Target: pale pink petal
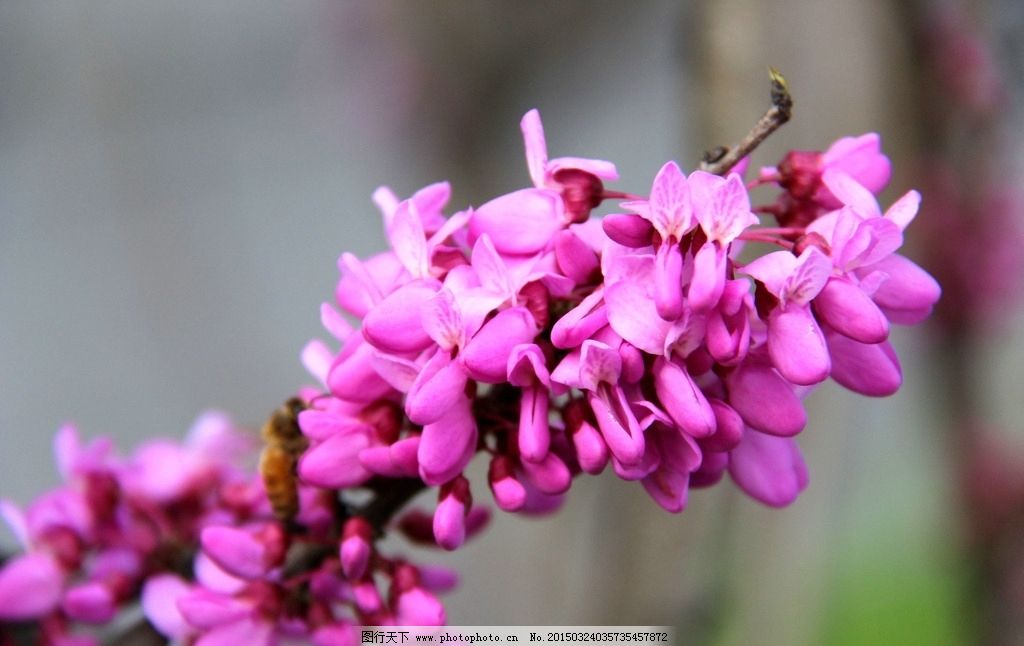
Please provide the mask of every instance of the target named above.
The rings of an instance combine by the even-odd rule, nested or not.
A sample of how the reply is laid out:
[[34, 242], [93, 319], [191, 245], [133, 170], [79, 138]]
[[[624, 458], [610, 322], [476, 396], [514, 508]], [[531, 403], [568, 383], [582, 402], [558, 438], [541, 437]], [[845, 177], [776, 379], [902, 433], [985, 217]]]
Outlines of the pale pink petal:
[[167, 638], [183, 640], [193, 629], [178, 609], [177, 599], [190, 591], [190, 586], [185, 580], [175, 574], [161, 573], [147, 579], [143, 587], [141, 595], [141, 603], [143, 611], [147, 619], [160, 634]]
[[446, 288], [441, 290], [423, 302], [420, 308], [422, 325], [427, 334], [446, 352], [463, 345], [465, 341], [465, 325], [459, 305], [455, 296], [450, 289]]
[[778, 251], [761, 256], [744, 266], [741, 271], [764, 284], [768, 291], [779, 298], [783, 294], [788, 277], [795, 272], [798, 264], [797, 257], [787, 251]]
[[320, 311], [321, 317], [321, 323], [327, 331], [331, 333], [336, 339], [343, 341], [354, 331], [353, 327], [330, 303], [322, 303]]
[[833, 266], [831, 260], [815, 247], [808, 247], [798, 258], [792, 273], [785, 280], [781, 293], [777, 294], [783, 301], [800, 305], [807, 305], [821, 290], [829, 278]]
[[856, 137], [844, 137], [833, 143], [822, 155], [823, 166], [835, 168], [846, 173], [871, 192], [877, 194], [885, 187], [891, 177], [891, 168], [889, 159], [881, 153], [880, 139], [877, 133], [869, 133]]
[[398, 259], [413, 278], [426, 278], [429, 274], [429, 254], [422, 222], [417, 206], [412, 200], [405, 200], [399, 204], [394, 216], [388, 235], [393, 250]]
[[617, 350], [597, 341], [587, 340], [582, 344], [579, 368], [579, 383], [582, 388], [593, 391], [597, 391], [601, 383], [614, 384], [618, 383], [621, 370], [621, 358]]
[[862, 217], [875, 217], [881, 215], [877, 202], [873, 194], [866, 188], [849, 175], [841, 170], [834, 168], [829, 168], [822, 173], [822, 182], [841, 203], [852, 208]]
[[523, 137], [529, 174], [535, 187], [543, 188], [545, 184], [545, 175], [548, 159], [547, 148], [541, 119], [538, 110], [532, 109], [523, 116], [520, 124]]
[[0, 502], [0, 515], [23, 550], [29, 550], [31, 543], [26, 516], [22, 509], [12, 501], [3, 498]]
[[348, 401], [370, 403], [393, 392], [392, 387], [378, 375], [373, 365], [373, 358], [376, 350], [359, 335], [353, 335], [338, 355], [328, 375], [327, 385], [333, 395]]
[[661, 168], [655, 178], [652, 186], [649, 204], [651, 222], [661, 235], [665, 244], [671, 244], [670, 237], [676, 242], [681, 240], [682, 236], [695, 226], [693, 216], [690, 192], [686, 177], [675, 162], [670, 161]]
[[902, 196], [888, 208], [884, 215], [886, 219], [896, 224], [901, 231], [906, 229], [909, 224], [913, 221], [918, 212], [921, 200], [921, 195], [915, 190], [911, 190]]
[[659, 316], [652, 298], [648, 295], [647, 288], [643, 283], [631, 281], [620, 281], [610, 286], [605, 293], [608, 322], [613, 330], [632, 345], [650, 354], [659, 355], [663, 352], [666, 338], [673, 324]]
[[474, 241], [485, 232], [489, 235], [498, 251], [509, 254], [532, 254], [543, 250], [548, 246], [556, 232], [565, 227], [564, 205], [561, 195], [553, 191], [540, 189], [524, 189], [495, 198], [476, 209], [469, 224], [470, 237]]
[[619, 175], [614, 163], [603, 160], [575, 157], [558, 157], [550, 160], [547, 165], [547, 177], [552, 178], [560, 171], [567, 169], [573, 169], [580, 170], [607, 181], [614, 181], [618, 179]]
[[311, 339], [304, 347], [301, 353], [301, 362], [308, 373], [318, 380], [321, 384], [326, 384], [328, 375], [334, 360], [334, 353], [328, 348], [324, 342], [318, 339]]
[[775, 437], [754, 431], [745, 434], [740, 444], [730, 454], [729, 471], [732, 478], [743, 491], [760, 502], [773, 507], [783, 507], [793, 502], [808, 484], [808, 472], [796, 441], [790, 438]]

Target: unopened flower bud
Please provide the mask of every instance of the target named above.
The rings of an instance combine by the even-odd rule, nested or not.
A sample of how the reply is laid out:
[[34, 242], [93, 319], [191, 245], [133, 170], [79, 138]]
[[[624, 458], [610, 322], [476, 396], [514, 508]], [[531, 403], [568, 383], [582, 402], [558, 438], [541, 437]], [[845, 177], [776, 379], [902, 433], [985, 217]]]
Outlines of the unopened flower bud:
[[372, 551], [372, 528], [367, 520], [360, 516], [354, 516], [346, 521], [342, 533], [342, 539], [340, 549], [340, 556], [343, 572], [348, 579], [361, 579], [366, 571]]

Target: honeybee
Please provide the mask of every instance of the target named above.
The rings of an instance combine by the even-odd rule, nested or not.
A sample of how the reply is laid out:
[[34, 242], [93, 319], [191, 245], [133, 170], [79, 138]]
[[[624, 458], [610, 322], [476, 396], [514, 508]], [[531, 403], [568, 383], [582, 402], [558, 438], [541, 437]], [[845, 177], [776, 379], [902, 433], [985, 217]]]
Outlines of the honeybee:
[[296, 397], [289, 399], [280, 407], [274, 411], [263, 426], [262, 435], [266, 445], [261, 454], [259, 468], [267, 496], [270, 501], [275, 516], [283, 522], [290, 523], [298, 511], [299, 505], [297, 471], [297, 464], [299, 457], [308, 445], [308, 440], [302, 433], [298, 424], [298, 414], [306, 408], [305, 402]]

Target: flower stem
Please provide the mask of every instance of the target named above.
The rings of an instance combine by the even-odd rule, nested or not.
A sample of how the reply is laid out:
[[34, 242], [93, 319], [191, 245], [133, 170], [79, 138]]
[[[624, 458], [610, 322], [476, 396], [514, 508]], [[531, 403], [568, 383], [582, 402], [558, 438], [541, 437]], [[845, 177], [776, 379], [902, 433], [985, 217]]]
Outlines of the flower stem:
[[793, 102], [784, 78], [775, 68], [768, 68], [771, 84], [771, 99], [772, 105], [740, 142], [731, 148], [721, 147], [705, 152], [700, 169], [717, 175], [724, 175], [742, 159], [749, 154], [772, 133], [791, 118]]

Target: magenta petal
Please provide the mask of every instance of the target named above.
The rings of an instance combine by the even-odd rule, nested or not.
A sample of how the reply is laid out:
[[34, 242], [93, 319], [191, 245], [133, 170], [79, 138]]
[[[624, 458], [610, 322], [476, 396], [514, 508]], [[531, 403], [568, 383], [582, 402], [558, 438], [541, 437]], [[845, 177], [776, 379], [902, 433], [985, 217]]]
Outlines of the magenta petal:
[[304, 435], [312, 440], [324, 440], [335, 435], [368, 430], [368, 426], [357, 418], [338, 414], [334, 412], [312, 409], [301, 411], [298, 417], [299, 425]]
[[592, 392], [588, 398], [602, 435], [610, 450], [617, 460], [628, 466], [638, 464], [643, 457], [645, 449], [644, 435], [634, 415], [629, 410], [619, 388], [615, 388], [616, 394], [611, 395], [617, 399], [610, 404]]
[[179, 610], [177, 604], [177, 599], [190, 591], [190, 586], [186, 581], [177, 575], [164, 573], [155, 575], [146, 580], [141, 595], [141, 603], [144, 614], [150, 623], [165, 637], [172, 639], [184, 639], [192, 629]]
[[420, 475], [427, 484], [433, 486], [444, 484], [461, 473], [472, 457], [476, 449], [478, 434], [477, 427], [470, 408], [470, 400], [463, 395], [449, 410], [446, 414], [435, 422], [424, 426], [419, 446], [418, 455]]
[[507, 475], [489, 482], [489, 483], [495, 502], [503, 511], [512, 512], [522, 509], [526, 501], [526, 491], [522, 483], [511, 475]]
[[574, 233], [566, 229], [556, 234], [554, 247], [556, 261], [560, 270], [577, 284], [583, 284], [590, 280], [599, 267], [598, 257], [586, 243]]
[[438, 626], [446, 624], [446, 615], [442, 605], [435, 596], [420, 588], [414, 588], [400, 594], [397, 601], [396, 614], [396, 622], [400, 625], [411, 626]]
[[371, 309], [363, 320], [362, 333], [366, 340], [375, 347], [385, 352], [400, 353], [418, 352], [430, 346], [433, 342], [422, 325], [421, 306], [438, 292], [439, 285], [433, 281], [416, 281], [403, 286], [392, 293]]
[[454, 495], [445, 495], [439, 502], [433, 517], [433, 532], [437, 544], [446, 550], [452, 551], [461, 546], [466, 538], [466, 516], [467, 510], [465, 502]]
[[60, 601], [64, 580], [64, 574], [53, 557], [43, 553], [28, 553], [14, 558], [7, 562], [0, 571], [0, 619], [10, 621], [22, 621], [36, 619], [55, 609]]
[[808, 484], [808, 472], [796, 441], [790, 438], [776, 437], [756, 432], [746, 433], [742, 442], [730, 454], [729, 471], [732, 478], [742, 490], [755, 499], [769, 506], [782, 507], [792, 503]]
[[862, 343], [880, 343], [888, 337], [889, 329], [888, 320], [871, 298], [858, 286], [843, 278], [832, 277], [814, 300], [814, 308], [824, 322], [840, 333]]
[[320, 487], [335, 488], [343, 488], [360, 485], [372, 476], [359, 462], [359, 453], [369, 446], [369, 439], [366, 433], [349, 433], [334, 436], [312, 447], [303, 454], [299, 461], [298, 472], [302, 480]]
[[601, 328], [608, 324], [608, 312], [603, 302], [603, 290], [597, 289], [585, 298], [574, 308], [562, 316], [553, 326], [550, 335], [552, 343], [555, 347], [562, 349], [568, 349], [577, 347]]
[[555, 495], [563, 493], [569, 489], [572, 477], [566, 464], [554, 452], [550, 452], [540, 461], [535, 463], [523, 462], [522, 467], [525, 474], [531, 483], [542, 493], [549, 495]]
[[528, 387], [538, 382], [546, 386], [550, 386], [550, 376], [546, 364], [546, 359], [542, 350], [535, 344], [529, 343], [519, 345], [513, 348], [508, 359], [507, 374], [508, 383], [520, 387]]
[[427, 424], [434, 423], [447, 413], [457, 401], [465, 398], [465, 389], [467, 378], [465, 368], [459, 363], [451, 360], [446, 352], [438, 352], [425, 366], [408, 393], [405, 405], [405, 411], [411, 421], [417, 424]]
[[665, 341], [672, 324], [659, 316], [653, 301], [642, 284], [630, 281], [620, 281], [610, 286], [606, 291], [607, 313], [608, 321], [614, 331], [631, 344], [650, 354], [661, 355], [664, 351]]
[[661, 318], [667, 321], [674, 321], [682, 317], [683, 309], [682, 276], [683, 258], [678, 245], [666, 243], [659, 248], [655, 257], [654, 298], [657, 312]]
[[704, 394], [684, 368], [659, 356], [654, 365], [655, 386], [658, 398], [677, 426], [683, 431], [693, 437], [700, 438], [712, 435], [716, 427], [715, 414]]
[[176, 605], [181, 614], [190, 625], [201, 630], [207, 630], [221, 625], [234, 623], [252, 614], [254, 608], [245, 600], [200, 588], [191, 591], [177, 597]]
[[792, 304], [785, 307], [780, 307], [773, 311], [768, 320], [768, 350], [773, 364], [784, 378], [797, 385], [810, 385], [822, 382], [828, 377], [830, 368], [830, 356], [822, 333], [811, 312], [809, 307]]
[[692, 488], [702, 488], [711, 486], [718, 483], [722, 478], [729, 462], [729, 453], [722, 453], [710, 452], [703, 455], [701, 464], [699, 468], [690, 474], [689, 486]]
[[883, 272], [889, 276], [878, 288], [873, 295], [873, 300], [897, 322], [902, 323], [906, 322], [915, 323], [921, 319], [915, 317], [900, 317], [902, 313], [915, 313], [924, 312], [926, 317], [930, 309], [938, 300], [941, 295], [941, 288], [932, 276], [910, 260], [898, 254], [895, 254], [866, 268], [872, 272], [879, 271]]
[[342, 399], [355, 402], [367, 403], [377, 400], [392, 392], [392, 387], [375, 372], [373, 365], [373, 356], [374, 348], [360, 336], [352, 336], [347, 342], [328, 373], [327, 385], [332, 394]]
[[608, 447], [601, 435], [591, 424], [584, 422], [579, 428], [572, 433], [572, 439], [579, 465], [584, 472], [596, 475], [604, 469], [608, 461], [609, 455]]
[[266, 620], [250, 618], [246, 618], [241, 620], [218, 626], [200, 637], [193, 646], [238, 646], [242, 644], [249, 646], [274, 646], [278, 643], [274, 636], [273, 625]]
[[537, 462], [543, 459], [548, 452], [550, 441], [550, 432], [548, 418], [549, 401], [547, 389], [534, 387], [523, 389], [520, 407], [519, 430], [519, 447], [522, 458], [530, 462]]
[[794, 392], [792, 386], [780, 377], [771, 367], [747, 364], [739, 366], [727, 379], [730, 405], [737, 411], [748, 425], [763, 432], [781, 436], [791, 436], [800, 432], [806, 424], [806, 413], [801, 402]]
[[201, 543], [204, 551], [219, 565], [231, 574], [247, 579], [256, 579], [262, 577], [274, 564], [270, 562], [270, 552], [266, 543], [258, 536], [248, 530], [223, 526], [212, 526], [204, 529], [201, 534]]
[[630, 248], [640, 248], [650, 245], [654, 229], [650, 222], [642, 217], [634, 214], [612, 214], [605, 217], [602, 221], [602, 227], [607, 236], [617, 243]]
[[564, 227], [564, 205], [561, 195], [553, 191], [541, 189], [524, 189], [495, 198], [476, 209], [469, 224], [470, 237], [474, 241], [485, 233], [489, 235], [498, 251], [503, 253], [525, 255], [543, 250], [551, 241], [555, 233]]
[[361, 465], [370, 472], [387, 477], [396, 478], [417, 477], [419, 470], [417, 455], [421, 436], [415, 435], [400, 440], [389, 446], [377, 446], [364, 449], [359, 453], [358, 458]]
[[831, 330], [826, 332], [830, 351], [833, 357], [831, 375], [836, 382], [853, 391], [867, 396], [882, 397], [894, 394], [902, 384], [902, 372], [898, 357], [888, 341], [877, 344], [861, 344]]
[[506, 381], [508, 361], [514, 347], [532, 341], [537, 332], [535, 321], [528, 309], [524, 307], [514, 307], [500, 312], [483, 326], [469, 341], [459, 355], [462, 363], [472, 378], [486, 383], [501, 383]]
[[730, 451], [738, 445], [743, 436], [744, 423], [740, 416], [732, 407], [718, 399], [711, 399], [710, 403], [715, 413], [717, 430], [713, 435], [701, 441], [700, 446], [703, 450], [715, 452]]
[[665, 510], [671, 513], [679, 513], [685, 508], [688, 498], [690, 474], [664, 468], [660, 468], [642, 479], [642, 485], [654, 501]]
[[687, 294], [691, 308], [696, 312], [701, 313], [706, 312], [716, 305], [722, 295], [725, 283], [726, 262], [727, 254], [726, 249], [715, 243], [708, 241], [695, 253], [693, 275]]
[[117, 612], [117, 605], [110, 588], [98, 582], [88, 582], [70, 588], [65, 592], [62, 602], [62, 610], [71, 620], [92, 624], [99, 624], [109, 622]]

